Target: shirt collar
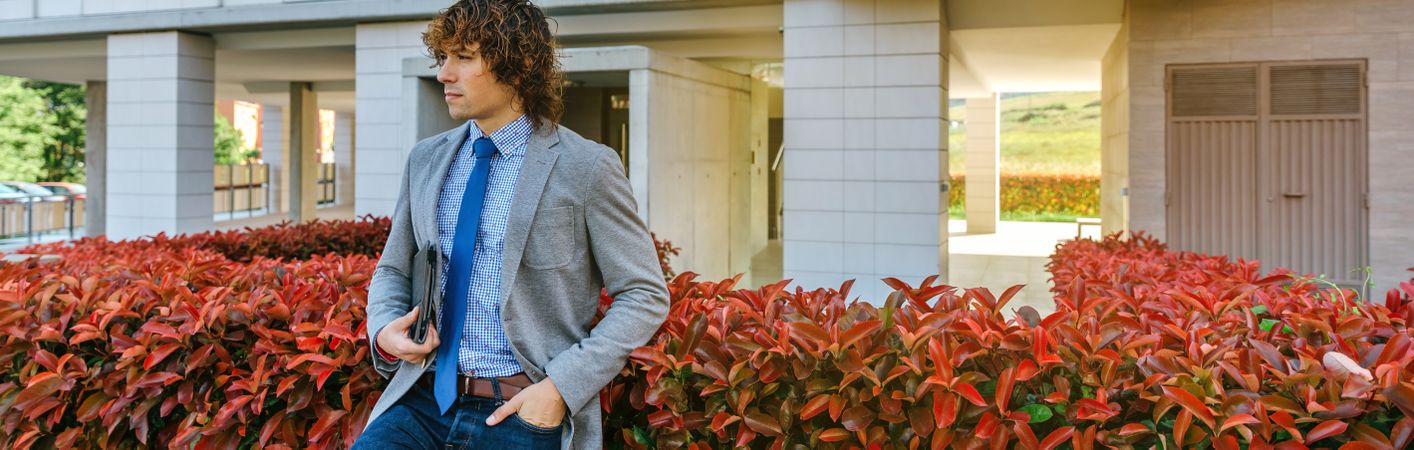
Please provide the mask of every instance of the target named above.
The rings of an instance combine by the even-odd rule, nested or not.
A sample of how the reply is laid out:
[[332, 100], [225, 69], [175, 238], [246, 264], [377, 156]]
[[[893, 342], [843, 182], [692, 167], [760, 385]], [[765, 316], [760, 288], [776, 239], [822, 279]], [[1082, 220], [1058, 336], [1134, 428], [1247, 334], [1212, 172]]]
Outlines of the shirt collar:
[[[490, 138], [496, 146], [501, 157], [522, 156], [525, 152], [532, 129], [530, 121], [524, 114], [515, 120], [492, 133]], [[467, 139], [471, 141], [485, 136], [473, 119], [467, 123], [469, 130]]]

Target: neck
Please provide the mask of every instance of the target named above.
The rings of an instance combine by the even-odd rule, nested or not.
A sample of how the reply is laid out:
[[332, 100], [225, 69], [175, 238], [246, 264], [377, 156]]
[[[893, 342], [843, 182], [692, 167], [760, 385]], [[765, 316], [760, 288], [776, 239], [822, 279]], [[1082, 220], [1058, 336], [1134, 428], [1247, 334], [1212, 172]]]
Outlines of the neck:
[[492, 134], [519, 118], [523, 114], [516, 108], [507, 108], [497, 112], [489, 117], [473, 119], [477, 127], [488, 137]]

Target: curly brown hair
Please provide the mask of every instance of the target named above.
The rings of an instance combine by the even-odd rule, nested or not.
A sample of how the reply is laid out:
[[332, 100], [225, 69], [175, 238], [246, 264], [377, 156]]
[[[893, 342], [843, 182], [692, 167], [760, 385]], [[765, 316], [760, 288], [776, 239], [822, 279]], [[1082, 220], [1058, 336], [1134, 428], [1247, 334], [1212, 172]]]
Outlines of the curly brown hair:
[[558, 123], [563, 112], [562, 94], [563, 86], [563, 75], [557, 53], [555, 40], [543, 11], [528, 0], [459, 0], [434, 18], [422, 36], [424, 45], [439, 66], [446, 61], [448, 51], [471, 47], [473, 43], [480, 44], [479, 52], [500, 81], [511, 87], [520, 99], [526, 115], [538, 131], [547, 123]]

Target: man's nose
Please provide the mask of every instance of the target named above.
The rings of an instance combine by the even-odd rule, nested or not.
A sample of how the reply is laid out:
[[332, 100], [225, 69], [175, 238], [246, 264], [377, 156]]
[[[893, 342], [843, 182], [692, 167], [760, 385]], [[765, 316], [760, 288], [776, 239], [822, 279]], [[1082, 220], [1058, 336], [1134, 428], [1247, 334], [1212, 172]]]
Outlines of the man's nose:
[[440, 67], [436, 79], [440, 82], [446, 84], [450, 84], [455, 82], [454, 73], [449, 69], [449, 65], [444, 63]]

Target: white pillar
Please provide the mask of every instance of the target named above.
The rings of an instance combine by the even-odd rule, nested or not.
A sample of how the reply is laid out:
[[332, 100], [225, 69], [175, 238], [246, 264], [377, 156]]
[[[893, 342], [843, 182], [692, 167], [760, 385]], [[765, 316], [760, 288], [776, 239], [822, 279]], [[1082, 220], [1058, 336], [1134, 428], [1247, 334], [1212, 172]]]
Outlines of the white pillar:
[[317, 218], [316, 211], [317, 201], [319, 197], [318, 180], [319, 161], [316, 151], [316, 146], [319, 122], [316, 94], [312, 91], [312, 82], [291, 82], [290, 87], [290, 99], [288, 111], [288, 122], [289, 164], [290, 183], [288, 184], [290, 220], [296, 223], [311, 221]]
[[335, 128], [334, 147], [336, 172], [335, 179], [336, 204], [341, 205], [352, 204], [354, 200], [354, 173], [355, 145], [354, 114], [346, 112], [336, 112], [335, 117]]
[[882, 302], [886, 288], [878, 279], [890, 275], [915, 284], [931, 274], [947, 279], [947, 194], [941, 190], [947, 178], [947, 25], [941, 0], [785, 0], [785, 88], [784, 121], [785, 168], [784, 275], [805, 287], [836, 286], [845, 279], [858, 279], [854, 293], [874, 302]]
[[174, 233], [201, 232], [213, 226], [213, 173], [214, 45], [211, 37], [174, 31], [159, 32], [109, 35], [107, 58], [109, 123], [108, 131], [107, 234], [111, 239], [126, 239], [163, 232]]
[[406, 58], [422, 56], [426, 53], [419, 36], [426, 30], [427, 21], [356, 24], [356, 114], [354, 119], [358, 132], [355, 136], [358, 160], [355, 166], [355, 214], [392, 215], [406, 158], [416, 140], [407, 130], [403, 123], [405, 103], [401, 62]]
[[966, 175], [966, 210], [967, 234], [982, 234], [995, 233], [999, 224], [1000, 112], [1000, 94], [994, 93], [987, 97], [966, 99], [966, 155], [965, 159]]
[[268, 166], [269, 172], [267, 206], [268, 214], [279, 214], [286, 210], [285, 205], [285, 187], [287, 182], [286, 143], [288, 136], [286, 131], [284, 109], [280, 105], [266, 104], [262, 106], [262, 159]]
[[83, 221], [86, 236], [97, 236], [105, 234], [107, 194], [107, 109], [107, 83], [103, 81], [88, 81], [86, 88], [86, 133], [85, 158], [86, 196]]

